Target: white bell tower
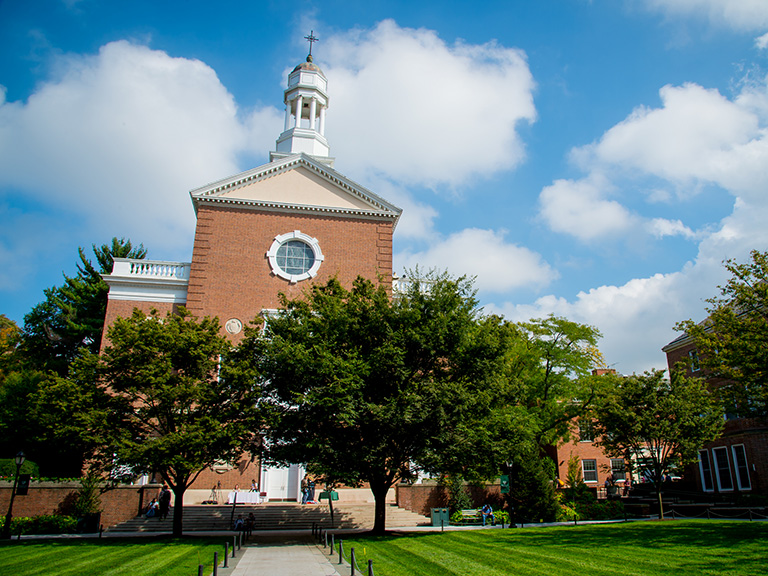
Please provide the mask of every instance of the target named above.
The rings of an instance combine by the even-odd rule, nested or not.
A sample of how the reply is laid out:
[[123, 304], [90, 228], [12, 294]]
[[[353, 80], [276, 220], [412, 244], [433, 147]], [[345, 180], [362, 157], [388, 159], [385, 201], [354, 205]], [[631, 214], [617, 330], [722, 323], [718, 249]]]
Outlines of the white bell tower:
[[311, 52], [312, 43], [318, 40], [312, 32], [306, 38], [310, 43], [310, 50], [306, 60], [294, 68], [288, 78], [288, 88], [284, 91], [285, 117], [284, 130], [276, 142], [276, 151], [270, 154], [270, 161], [303, 152], [332, 167], [334, 159], [330, 157], [330, 148], [325, 136], [326, 111], [328, 107], [329, 99], [327, 93], [327, 79], [319, 67], [313, 63]]

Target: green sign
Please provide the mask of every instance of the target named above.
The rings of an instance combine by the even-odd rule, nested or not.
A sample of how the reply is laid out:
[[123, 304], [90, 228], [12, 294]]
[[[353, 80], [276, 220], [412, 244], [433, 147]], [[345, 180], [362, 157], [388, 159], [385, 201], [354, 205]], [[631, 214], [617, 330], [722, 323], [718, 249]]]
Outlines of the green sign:
[[510, 483], [509, 476], [507, 475], [502, 475], [500, 478], [500, 484], [501, 490], [500, 490], [502, 494], [506, 494], [510, 493]]

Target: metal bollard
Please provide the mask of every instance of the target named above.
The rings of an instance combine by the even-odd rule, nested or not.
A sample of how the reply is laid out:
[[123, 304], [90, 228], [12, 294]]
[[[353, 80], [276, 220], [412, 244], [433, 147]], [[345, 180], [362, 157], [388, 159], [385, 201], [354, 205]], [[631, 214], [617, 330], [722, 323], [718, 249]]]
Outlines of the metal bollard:
[[236, 556], [236, 538], [237, 537], [233, 536], [232, 556], [232, 558], [235, 558]]
[[710, 510], [708, 507], [707, 512], [707, 518], [708, 520], [711, 519]]
[[218, 552], [214, 552], [212, 576], [217, 576], [218, 568]]
[[676, 519], [674, 507], [671, 511], [671, 515], [673, 520], [675, 520]]
[[323, 532], [324, 542], [324, 548], [326, 548], [328, 547], [328, 543], [327, 530]]
[[204, 568], [203, 565], [199, 565], [198, 568], [198, 576], [203, 576], [204, 571], [203, 573]]
[[340, 566], [343, 562], [343, 542], [344, 541], [340, 540], [338, 545], [339, 555], [339, 564]]
[[753, 519], [752, 509], [751, 508], [748, 510], [749, 514], [749, 521], [751, 522]]
[[224, 547], [225, 545], [224, 561], [223, 568], [228, 568], [229, 545], [226, 541]]
[[330, 555], [332, 555], [334, 554], [335, 544], [335, 535], [333, 534], [331, 534], [331, 538]]
[[351, 549], [351, 557], [350, 561], [351, 571], [350, 576], [355, 576], [355, 550], [353, 546]]
[[373, 560], [369, 559], [368, 562], [368, 576], [374, 576], [373, 566]]

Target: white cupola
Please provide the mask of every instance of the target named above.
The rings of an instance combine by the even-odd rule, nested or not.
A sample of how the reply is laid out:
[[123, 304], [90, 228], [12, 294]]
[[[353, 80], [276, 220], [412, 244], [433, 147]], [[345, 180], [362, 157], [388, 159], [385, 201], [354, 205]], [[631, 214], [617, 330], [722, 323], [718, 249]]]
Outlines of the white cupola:
[[318, 40], [310, 33], [310, 52], [306, 60], [294, 68], [288, 77], [288, 87], [284, 92], [285, 116], [284, 130], [276, 142], [276, 151], [270, 154], [271, 161], [302, 152], [332, 167], [334, 159], [330, 157], [330, 148], [325, 136], [326, 113], [329, 101], [327, 93], [327, 79], [319, 67], [313, 63], [311, 52], [311, 43]]

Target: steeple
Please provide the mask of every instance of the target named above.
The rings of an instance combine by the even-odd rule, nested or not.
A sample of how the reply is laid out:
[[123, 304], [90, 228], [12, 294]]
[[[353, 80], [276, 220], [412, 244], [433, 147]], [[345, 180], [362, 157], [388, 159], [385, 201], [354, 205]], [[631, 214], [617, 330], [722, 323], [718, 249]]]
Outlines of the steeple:
[[330, 148], [325, 136], [326, 111], [328, 107], [329, 99], [327, 93], [327, 79], [319, 67], [313, 63], [312, 53], [312, 44], [319, 40], [311, 33], [306, 38], [310, 44], [309, 53], [305, 61], [296, 66], [288, 77], [288, 87], [284, 92], [285, 116], [284, 130], [276, 142], [276, 151], [270, 154], [271, 161], [302, 152], [332, 167], [334, 159], [330, 157]]

